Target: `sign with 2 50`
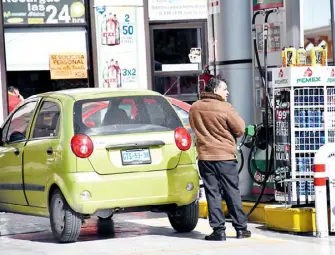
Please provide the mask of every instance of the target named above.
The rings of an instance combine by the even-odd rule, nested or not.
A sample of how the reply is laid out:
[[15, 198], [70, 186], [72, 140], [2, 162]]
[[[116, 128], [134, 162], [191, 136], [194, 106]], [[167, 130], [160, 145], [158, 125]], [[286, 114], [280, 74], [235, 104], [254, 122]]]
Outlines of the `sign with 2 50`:
[[33, 24], [64, 24], [85, 23], [85, 9], [84, 0], [3, 0], [3, 7], [4, 25], [18, 25]]
[[125, 16], [124, 26], [123, 24], [122, 30], [124, 35], [132, 35], [134, 32], [134, 26], [131, 24], [130, 20], [130, 16], [131, 15], [127, 14]]

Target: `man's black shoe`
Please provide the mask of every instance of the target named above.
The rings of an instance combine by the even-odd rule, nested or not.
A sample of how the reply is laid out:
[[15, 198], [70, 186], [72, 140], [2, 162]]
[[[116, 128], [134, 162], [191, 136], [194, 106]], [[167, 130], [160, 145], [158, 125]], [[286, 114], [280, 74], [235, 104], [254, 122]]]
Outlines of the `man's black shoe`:
[[211, 235], [205, 236], [205, 240], [214, 241], [225, 241], [226, 239], [226, 235], [224, 231], [214, 231]]
[[237, 230], [236, 233], [236, 238], [240, 239], [245, 238], [250, 238], [251, 236], [251, 232], [248, 230]]

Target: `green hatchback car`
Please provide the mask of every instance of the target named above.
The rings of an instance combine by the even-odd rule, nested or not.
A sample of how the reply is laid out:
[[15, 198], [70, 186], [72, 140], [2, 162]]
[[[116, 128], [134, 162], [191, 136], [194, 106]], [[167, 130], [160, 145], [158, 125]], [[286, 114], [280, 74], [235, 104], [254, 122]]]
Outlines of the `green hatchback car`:
[[[83, 222], [91, 216], [97, 216], [101, 220], [108, 220], [117, 212], [134, 212], [141, 211], [166, 212], [173, 228], [179, 232], [190, 232], [196, 227], [198, 220], [198, 207], [197, 196], [199, 188], [199, 177], [196, 166], [194, 144], [188, 131], [184, 128], [180, 119], [168, 100], [156, 92], [145, 90], [118, 90], [91, 88], [85, 88], [45, 93], [28, 98], [8, 116], [0, 130], [1, 139], [0, 146], [0, 211], [49, 217], [53, 235], [60, 242], [75, 242], [79, 235]], [[93, 103], [108, 103], [108, 108], [104, 111], [98, 111], [87, 124], [87, 107]], [[129, 110], [129, 101], [136, 108]]]

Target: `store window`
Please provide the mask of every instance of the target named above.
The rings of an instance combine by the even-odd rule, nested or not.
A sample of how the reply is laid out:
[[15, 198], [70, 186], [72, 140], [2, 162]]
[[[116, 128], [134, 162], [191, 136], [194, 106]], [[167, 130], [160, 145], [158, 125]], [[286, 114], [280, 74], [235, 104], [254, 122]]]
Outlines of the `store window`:
[[198, 77], [197, 75], [190, 75], [186, 76], [159, 76], [155, 77], [155, 79], [156, 91], [160, 92], [162, 94], [171, 95], [186, 94], [190, 94], [197, 93], [197, 89]]
[[[188, 29], [155, 29], [153, 32], [154, 45], [154, 49], [155, 71], [179, 71], [194, 70], [198, 70], [201, 63], [197, 63], [195, 59], [193, 64], [190, 59], [190, 53], [191, 49], [201, 49], [201, 33], [200, 28], [190, 28]], [[198, 59], [201, 61], [201, 58]]]
[[207, 58], [207, 40], [206, 21], [197, 22], [157, 25], [151, 25], [152, 54], [153, 80], [153, 90], [173, 97], [179, 99], [187, 97], [187, 100], [194, 101], [197, 99], [197, 91], [198, 77], [201, 73]]
[[8, 71], [7, 74], [7, 81], [8, 87], [11, 86], [18, 87], [21, 95], [25, 98], [41, 93], [66, 89], [80, 88], [84, 87], [88, 87], [88, 79], [80, 79], [58, 80], [51, 80], [50, 75], [50, 71]]

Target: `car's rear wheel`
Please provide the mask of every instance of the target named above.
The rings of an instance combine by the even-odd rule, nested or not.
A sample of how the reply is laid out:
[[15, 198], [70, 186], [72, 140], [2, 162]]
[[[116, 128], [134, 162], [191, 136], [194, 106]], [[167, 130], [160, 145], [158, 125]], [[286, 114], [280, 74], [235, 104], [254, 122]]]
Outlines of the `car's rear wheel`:
[[79, 236], [81, 228], [82, 222], [82, 216], [79, 214], [73, 211], [67, 203], [64, 197], [61, 192], [58, 190], [52, 194], [50, 201], [49, 209], [50, 215], [50, 222], [52, 231], [55, 238], [58, 242], [65, 243], [76, 242]]
[[114, 214], [112, 212], [112, 214], [104, 216], [100, 215], [102, 216], [98, 216], [98, 219], [101, 220], [111, 220], [112, 219]]
[[197, 226], [199, 214], [198, 200], [196, 200], [196, 201], [188, 205], [179, 207], [173, 212], [168, 215], [169, 220], [172, 227], [178, 232], [189, 232], [195, 229], [196, 225]]

